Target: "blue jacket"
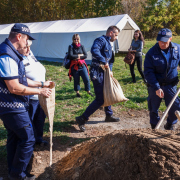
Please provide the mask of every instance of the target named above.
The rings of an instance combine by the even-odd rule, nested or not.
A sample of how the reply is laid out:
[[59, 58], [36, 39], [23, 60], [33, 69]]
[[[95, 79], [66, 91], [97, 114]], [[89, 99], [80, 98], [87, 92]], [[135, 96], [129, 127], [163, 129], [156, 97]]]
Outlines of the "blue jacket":
[[[1, 77], [0, 75], [0, 115], [6, 114], [9, 113], [17, 113], [26, 111], [26, 109], [28, 106], [29, 96], [24, 96], [12, 94], [8, 89], [4, 80], [9, 80], [13, 78], [9, 77]], [[23, 60], [23, 56], [20, 54], [18, 52], [7, 38], [3, 43], [0, 44], [0, 56], [5, 55], [9, 55], [18, 65], [18, 75], [19, 83], [24, 84], [22, 85], [28, 86], [26, 77], [25, 73], [25, 69], [22, 60]]]
[[143, 56], [142, 55], [143, 43], [144, 42], [138, 39], [136, 42], [133, 38], [131, 45], [132, 46], [132, 50], [136, 50], [135, 55], [137, 57]]
[[178, 70], [177, 72], [177, 67], [180, 62], [180, 45], [175, 43], [170, 42], [170, 54], [169, 61], [168, 63], [162, 52], [162, 51], [160, 48], [158, 43], [157, 43], [147, 52], [144, 63], [144, 74], [145, 78], [150, 86], [154, 88], [156, 90], [160, 89], [160, 83], [169, 83], [169, 84], [177, 80]]
[[112, 67], [114, 62], [114, 58], [111, 45], [110, 42], [110, 38], [111, 37], [105, 36], [104, 35], [96, 39], [95, 40], [93, 44], [91, 49], [92, 57], [92, 62], [99, 63], [100, 63], [100, 62], [104, 64], [108, 63], [111, 70], [112, 70]]

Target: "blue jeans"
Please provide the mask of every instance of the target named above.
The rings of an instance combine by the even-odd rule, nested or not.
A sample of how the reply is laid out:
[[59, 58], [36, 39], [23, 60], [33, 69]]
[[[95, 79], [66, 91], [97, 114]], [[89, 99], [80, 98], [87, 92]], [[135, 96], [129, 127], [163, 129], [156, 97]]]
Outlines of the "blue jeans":
[[[94, 88], [95, 96], [96, 94], [96, 99], [88, 106], [86, 110], [83, 114], [84, 117], [88, 120], [90, 115], [92, 114], [103, 105], [104, 101], [103, 90], [104, 81], [104, 77], [103, 75], [100, 77], [101, 79], [99, 83], [97, 80], [92, 80]], [[111, 106], [108, 106], [104, 108], [106, 115], [107, 115], [111, 116], [113, 113], [112, 108], [111, 110]]]
[[36, 142], [42, 142], [43, 138], [42, 140], [43, 134], [43, 129], [46, 116], [38, 100], [34, 100], [30, 99], [29, 102], [29, 115], [33, 125], [34, 131]]
[[90, 91], [90, 82], [87, 69], [85, 65], [84, 64], [81, 68], [80, 66], [78, 70], [75, 70], [72, 66], [72, 73], [74, 80], [74, 89], [75, 91], [79, 91], [80, 89], [80, 76], [82, 77], [85, 87], [85, 91]]
[[[151, 87], [148, 87], [148, 94], [149, 92], [148, 101], [148, 106], [150, 113], [150, 123], [156, 125], [160, 119], [159, 115], [158, 114], [158, 110], [160, 106], [160, 104], [162, 100], [162, 98], [161, 98], [156, 95], [156, 91]], [[168, 85], [166, 86], [161, 86], [162, 91], [163, 89], [164, 94], [164, 98], [166, 106], [168, 106], [170, 102], [173, 98], [177, 91], [177, 87], [176, 86]], [[180, 110], [180, 99], [178, 98], [177, 97], [170, 109], [168, 113], [167, 122], [171, 124], [173, 124], [177, 123], [177, 118], [175, 114], [176, 109], [177, 110]]]
[[20, 113], [11, 113], [0, 116], [1, 120], [3, 121], [4, 125], [7, 130], [7, 155], [8, 167], [8, 171], [11, 176], [15, 178], [24, 178], [26, 175], [25, 171], [32, 155], [33, 151], [33, 147], [35, 143], [34, 133], [30, 118], [28, 112], [24, 112]]

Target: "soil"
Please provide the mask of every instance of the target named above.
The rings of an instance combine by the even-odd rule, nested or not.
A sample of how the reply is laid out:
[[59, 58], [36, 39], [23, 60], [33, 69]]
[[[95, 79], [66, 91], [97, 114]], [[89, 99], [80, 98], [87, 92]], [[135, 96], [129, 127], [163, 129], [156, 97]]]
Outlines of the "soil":
[[[63, 141], [68, 137], [53, 137], [53, 165], [49, 168], [49, 147], [35, 146], [34, 156], [31, 160], [31, 165], [30, 167], [31, 173], [36, 175], [37, 179], [42, 180], [46, 179], [49, 180], [97, 180], [158, 180], [162, 179], [167, 180], [180, 179], [180, 122], [176, 123], [176, 131], [165, 131], [163, 127], [165, 120], [159, 130], [151, 130], [149, 122], [149, 112], [145, 110], [137, 111], [138, 110], [120, 111], [117, 107], [113, 107], [114, 115], [120, 117], [121, 121], [114, 123], [104, 123], [105, 115], [101, 109], [95, 112], [86, 125], [86, 132], [80, 132], [78, 126], [75, 124], [63, 130], [68, 133], [69, 138], [64, 145]], [[0, 180], [7, 180], [7, 164], [6, 159], [0, 161]], [[44, 139], [49, 141], [49, 137], [44, 137]]]

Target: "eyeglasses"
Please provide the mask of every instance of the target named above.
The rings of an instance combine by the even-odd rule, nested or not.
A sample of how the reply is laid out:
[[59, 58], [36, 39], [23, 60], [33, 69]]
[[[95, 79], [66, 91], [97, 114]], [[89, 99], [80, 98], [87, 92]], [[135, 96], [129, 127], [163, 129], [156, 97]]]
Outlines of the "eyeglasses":
[[29, 47], [27, 46], [24, 47], [20, 49], [24, 50], [22, 49], [27, 49]]
[[76, 40], [80, 40], [78, 39], [73, 39]]

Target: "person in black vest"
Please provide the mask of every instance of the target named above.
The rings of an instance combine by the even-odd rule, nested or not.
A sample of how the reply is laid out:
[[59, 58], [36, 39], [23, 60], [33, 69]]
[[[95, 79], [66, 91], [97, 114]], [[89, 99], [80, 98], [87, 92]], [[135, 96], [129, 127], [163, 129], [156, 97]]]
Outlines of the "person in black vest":
[[80, 93], [79, 95], [80, 85], [80, 76], [81, 76], [85, 85], [85, 91], [87, 91], [92, 97], [93, 95], [90, 91], [90, 87], [89, 72], [87, 65], [85, 62], [85, 60], [87, 57], [87, 53], [83, 45], [80, 44], [80, 37], [78, 34], [74, 34], [72, 38], [73, 43], [70, 45], [68, 50], [69, 58], [71, 61], [70, 67], [69, 70], [69, 77], [71, 81], [71, 75], [73, 76], [74, 80], [74, 90], [76, 91], [77, 95], [77, 97], [81, 97]]
[[7, 151], [8, 171], [8, 175], [10, 180], [14, 180], [18, 179], [25, 180], [34, 180], [36, 176], [29, 174], [26, 170], [27, 166], [29, 162], [33, 152], [33, 148], [35, 141], [34, 134], [30, 118], [28, 113], [29, 99], [29, 95], [40, 94], [46, 97], [49, 97], [51, 93], [51, 89], [47, 88], [40, 88], [42, 89], [32, 88], [33, 87], [48, 87], [51, 85], [51, 81], [44, 82], [38, 82], [32, 81], [26, 78], [24, 66], [22, 61], [24, 57], [16, 50], [26, 48], [28, 39], [33, 40], [35, 39], [31, 36], [29, 28], [25, 24], [16, 23], [12, 28], [8, 38], [4, 42], [0, 44], [0, 118], [3, 122], [4, 125], [7, 130]]

